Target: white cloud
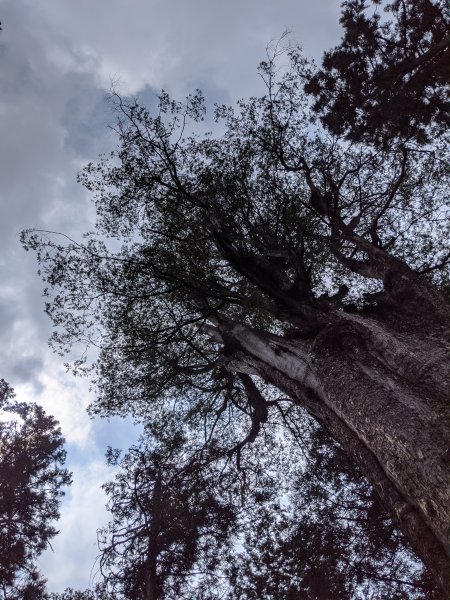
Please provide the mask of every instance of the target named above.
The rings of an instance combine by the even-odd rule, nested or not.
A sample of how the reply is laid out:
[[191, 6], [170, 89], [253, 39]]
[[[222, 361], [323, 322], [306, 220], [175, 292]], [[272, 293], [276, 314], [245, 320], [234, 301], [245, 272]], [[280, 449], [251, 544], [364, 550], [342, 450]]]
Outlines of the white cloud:
[[61, 518], [57, 525], [60, 532], [52, 542], [52, 548], [46, 549], [39, 562], [39, 566], [42, 572], [48, 580], [48, 590], [53, 591], [61, 591], [67, 587], [73, 587], [77, 589], [85, 589], [89, 587], [91, 575], [95, 574], [95, 563], [98, 553], [96, 532], [99, 527], [106, 524], [108, 520], [108, 515], [105, 508], [106, 497], [100, 485], [113, 477], [113, 470], [106, 466], [102, 460], [95, 459], [73, 470], [73, 484], [63, 504]]
[[43, 360], [42, 369], [36, 378], [39, 384], [38, 389], [30, 384], [22, 384], [15, 387], [17, 398], [21, 401], [33, 401], [42, 406], [47, 413], [53, 415], [60, 424], [62, 431], [67, 443], [74, 444], [84, 449], [88, 446], [94, 447], [94, 441], [91, 436], [92, 428], [92, 421], [86, 413], [86, 408], [92, 399], [92, 394], [89, 390], [89, 382], [85, 379], [74, 380], [73, 376], [65, 370], [58, 357], [53, 356], [50, 352], [46, 352]]

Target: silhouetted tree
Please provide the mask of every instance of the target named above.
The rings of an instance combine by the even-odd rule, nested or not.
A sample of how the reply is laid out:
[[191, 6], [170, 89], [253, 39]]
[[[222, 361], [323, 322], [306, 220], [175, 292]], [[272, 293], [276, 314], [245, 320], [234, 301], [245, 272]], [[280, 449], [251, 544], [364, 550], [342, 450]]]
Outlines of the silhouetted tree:
[[9, 418], [0, 422], [0, 593], [2, 598], [10, 600], [38, 599], [45, 595], [45, 582], [37, 571], [35, 561], [57, 533], [53, 523], [59, 516], [59, 507], [63, 486], [70, 484], [72, 475], [63, 467], [65, 459], [64, 441], [57, 423], [53, 417], [47, 415], [39, 405], [15, 402], [12, 390], [5, 381], [0, 380], [0, 407], [3, 419]]
[[439, 593], [410, 550], [407, 542], [383, 508], [372, 486], [350, 462], [339, 446], [328, 438], [324, 431], [319, 429], [310, 434], [307, 453], [294, 469], [290, 498], [275, 497], [268, 503], [261, 505], [241, 531], [245, 532], [243, 545], [228, 557], [231, 588], [228, 598], [244, 600], [273, 599], [345, 600], [367, 600], [371, 598], [379, 600], [428, 600], [439, 597]]
[[[416, 135], [413, 143], [409, 128], [399, 128], [395, 144], [375, 149], [370, 145], [355, 145], [310, 127], [311, 115], [303, 84], [311, 75], [297, 49], [288, 50], [289, 65], [279, 69], [280, 52], [276, 46], [259, 68], [267, 89], [264, 96], [239, 102], [237, 109], [217, 107], [216, 118], [224, 120], [225, 133], [218, 139], [188, 135], [189, 122], [201, 122], [205, 109], [200, 91], [179, 104], [162, 92], [154, 117], [135, 101], [117, 98], [119, 148], [112, 158], [87, 167], [80, 179], [96, 196], [98, 218], [96, 231], [87, 235], [83, 244], [70, 240], [56, 241], [44, 233], [29, 232], [24, 235], [25, 247], [36, 249], [43, 277], [49, 285], [47, 311], [56, 325], [53, 343], [62, 351], [79, 342], [101, 348], [96, 366], [99, 396], [91, 411], [102, 414], [130, 414], [144, 421], [152, 421], [163, 403], [189, 403], [187, 418], [203, 418], [208, 425], [240, 415], [248, 419], [248, 432], [229, 447], [239, 458], [281, 405], [277, 395], [270, 399], [262, 393], [264, 381], [307, 410], [341, 446], [373, 484], [381, 500], [445, 590], [450, 566], [448, 551], [450, 440], [448, 335], [450, 307], [442, 290], [448, 279], [448, 220], [445, 151], [441, 137]], [[440, 114], [434, 111], [429, 118], [417, 117], [424, 131], [439, 131]], [[122, 241], [109, 246], [108, 238]], [[82, 359], [74, 368], [86, 367]]]
[[[448, 85], [448, 66], [450, 58], [450, 42], [448, 12], [444, 2], [428, 0], [396, 0], [392, 2], [377, 0], [347, 0], [343, 5], [341, 22], [345, 31], [341, 43], [334, 49], [325, 53], [321, 69], [308, 82], [306, 89], [317, 98], [313, 108], [320, 116], [323, 123], [333, 134], [344, 135], [352, 141], [385, 146], [397, 139], [423, 142], [431, 139], [436, 129], [441, 131], [447, 129], [450, 123]], [[369, 15], [369, 5], [376, 9]]]
[[147, 437], [142, 437], [139, 445], [131, 447], [121, 460], [118, 453], [110, 450], [108, 463], [121, 466], [114, 480], [104, 486], [109, 498], [108, 508], [113, 518], [107, 527], [99, 531], [100, 554], [100, 568], [107, 590], [127, 599], [156, 600], [162, 598], [191, 598], [191, 583], [200, 574], [214, 576], [222, 552], [227, 543], [235, 518], [232, 505], [218, 495], [216, 484], [218, 477], [203, 456], [191, 455], [180, 432], [172, 431], [172, 436], [152, 445]]

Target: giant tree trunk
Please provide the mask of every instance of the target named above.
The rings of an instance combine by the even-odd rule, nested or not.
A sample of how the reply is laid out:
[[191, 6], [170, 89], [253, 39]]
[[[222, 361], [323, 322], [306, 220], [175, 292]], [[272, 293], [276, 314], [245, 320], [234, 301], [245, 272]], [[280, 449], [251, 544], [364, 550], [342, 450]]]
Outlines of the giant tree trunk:
[[225, 359], [229, 370], [257, 375], [281, 390], [318, 420], [343, 447], [375, 487], [384, 505], [395, 519], [417, 553], [434, 574], [443, 590], [449, 590], [450, 557], [449, 533], [450, 513], [450, 428], [448, 355], [443, 337], [442, 320], [425, 315], [413, 332], [412, 324], [407, 322], [396, 326], [381, 316], [341, 312], [337, 320], [323, 329], [312, 341], [272, 335], [255, 331], [241, 325], [231, 324], [220, 326], [221, 339], [234, 351]]

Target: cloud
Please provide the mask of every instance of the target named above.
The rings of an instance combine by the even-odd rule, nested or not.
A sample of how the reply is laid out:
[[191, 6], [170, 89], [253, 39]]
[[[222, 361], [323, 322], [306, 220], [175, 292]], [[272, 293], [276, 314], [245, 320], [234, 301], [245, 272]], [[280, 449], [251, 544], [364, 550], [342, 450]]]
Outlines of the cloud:
[[[109, 134], [106, 124], [109, 109], [102, 101], [105, 92], [99, 85], [92, 63], [75, 51], [71, 52], [69, 42], [59, 40], [61, 48], [59, 55], [55, 50], [58, 40], [44, 19], [37, 18], [36, 11], [27, 12], [26, 4], [8, 1], [2, 4], [3, 30], [0, 35], [0, 177], [2, 183], [0, 191], [0, 264], [2, 285], [0, 289], [0, 358], [3, 376], [14, 386], [29, 381], [38, 391], [40, 384], [38, 380], [48, 353], [49, 320], [43, 314], [42, 285], [37, 276], [35, 258], [25, 254], [19, 243], [18, 235], [21, 229], [37, 226], [80, 236], [82, 231], [90, 227], [93, 219], [92, 207], [86, 193], [76, 182], [76, 173], [83, 164], [110, 145]], [[60, 57], [65, 54], [72, 60], [61, 61]], [[85, 131], [83, 135], [83, 118], [85, 122]]]
[[105, 508], [106, 497], [100, 485], [113, 477], [113, 470], [105, 465], [103, 460], [95, 459], [73, 469], [73, 483], [64, 501], [61, 518], [57, 525], [60, 532], [52, 542], [52, 548], [48, 548], [39, 559], [39, 567], [44, 575], [48, 578], [48, 591], [61, 591], [68, 586], [83, 590], [89, 587], [91, 575], [95, 575], [95, 565], [98, 552], [96, 532], [99, 527], [106, 524], [108, 520], [108, 515]]
[[148, 84], [156, 88], [164, 87], [175, 93], [183, 93], [198, 81], [208, 81], [233, 93], [238, 97], [252, 93], [256, 84], [255, 69], [264, 54], [265, 46], [270, 40], [278, 38], [286, 28], [291, 29], [294, 37], [303, 43], [306, 54], [319, 57], [323, 51], [338, 40], [339, 0], [316, 3], [281, 0], [277, 2], [256, 0], [229, 0], [225, 2], [212, 2], [208, 0], [173, 0], [169, 5], [163, 0], [98, 0], [94, 3], [89, 0], [79, 0], [76, 4], [69, 0], [44, 0], [39, 3], [39, 11], [52, 31], [58, 31], [60, 36], [70, 40], [79, 53], [96, 62], [99, 75], [107, 88], [111, 78], [119, 78], [128, 91], [136, 92]]
[[95, 447], [95, 442], [92, 436], [92, 421], [86, 412], [86, 408], [92, 399], [89, 389], [89, 382], [85, 379], [75, 380], [71, 374], [66, 372], [65, 368], [60, 363], [59, 359], [47, 352], [42, 359], [41, 368], [36, 378], [37, 386], [35, 382], [16, 385], [14, 390], [19, 401], [33, 401], [41, 405], [48, 414], [52, 414], [60, 424], [66, 442], [77, 445], [81, 448], [87, 449]]

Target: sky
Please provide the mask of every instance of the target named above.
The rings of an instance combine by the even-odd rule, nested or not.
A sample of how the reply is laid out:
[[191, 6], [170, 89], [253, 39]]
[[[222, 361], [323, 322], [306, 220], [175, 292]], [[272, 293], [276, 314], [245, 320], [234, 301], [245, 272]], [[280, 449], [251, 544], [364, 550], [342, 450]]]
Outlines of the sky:
[[112, 84], [122, 95], [133, 94], [151, 103], [155, 93], [163, 88], [178, 99], [201, 87], [210, 106], [216, 102], [233, 104], [237, 99], [261, 92], [261, 82], [256, 73], [258, 63], [264, 59], [267, 44], [289, 30], [291, 39], [302, 44], [305, 55], [319, 61], [323, 51], [339, 43], [339, 0], [76, 0], [0, 0], [0, 125], [0, 375], [14, 387], [19, 401], [36, 401], [59, 420], [67, 443], [68, 467], [74, 472], [73, 484], [64, 501], [58, 526], [60, 533], [39, 561], [50, 591], [61, 591], [69, 586], [83, 590], [89, 586], [97, 553], [96, 530], [108, 521], [101, 484], [114, 476], [103, 457], [107, 446], [127, 448], [139, 435], [132, 423], [118, 419], [92, 421], [84, 410], [94, 397], [88, 382], [65, 372], [64, 359], [51, 353], [47, 343], [52, 327], [43, 310], [42, 286], [33, 254], [23, 251], [19, 241], [19, 231], [33, 227], [66, 233], [76, 239], [92, 227], [95, 217], [88, 193], [76, 182], [76, 174], [86, 163], [115, 148], [115, 138], [109, 126], [115, 122], [106, 98]]

